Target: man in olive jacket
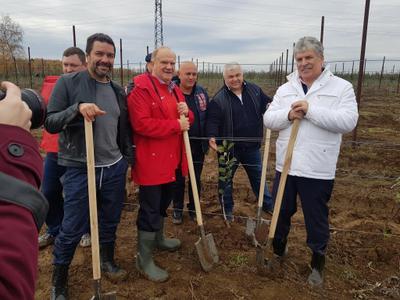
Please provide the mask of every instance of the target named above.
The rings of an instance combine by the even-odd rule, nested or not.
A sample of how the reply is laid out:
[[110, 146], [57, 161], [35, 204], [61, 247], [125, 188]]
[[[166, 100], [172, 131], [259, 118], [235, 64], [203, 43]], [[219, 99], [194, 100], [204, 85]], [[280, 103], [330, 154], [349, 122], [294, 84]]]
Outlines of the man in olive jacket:
[[63, 299], [68, 299], [68, 288], [67, 283], [68, 269], [88, 218], [88, 198], [84, 120], [93, 121], [96, 176], [96, 184], [99, 209], [99, 230], [101, 265], [103, 274], [111, 280], [116, 281], [127, 278], [127, 272], [119, 268], [114, 261], [114, 252], [117, 226], [120, 220], [125, 188], [125, 181], [128, 162], [132, 156], [131, 135], [124, 90], [108, 78], [113, 66], [115, 55], [115, 46], [112, 39], [108, 35], [97, 33], [87, 39], [86, 53], [88, 65], [88, 70], [64, 75], [58, 80], [51, 96], [48, 107], [48, 116], [45, 123], [46, 129], [51, 133], [60, 133], [59, 144], [58, 163], [66, 167], [64, 182], [64, 216], [59, 234], [56, 238], [54, 252], [54, 269], [53, 273], [51, 297], [55, 300], [59, 295]]

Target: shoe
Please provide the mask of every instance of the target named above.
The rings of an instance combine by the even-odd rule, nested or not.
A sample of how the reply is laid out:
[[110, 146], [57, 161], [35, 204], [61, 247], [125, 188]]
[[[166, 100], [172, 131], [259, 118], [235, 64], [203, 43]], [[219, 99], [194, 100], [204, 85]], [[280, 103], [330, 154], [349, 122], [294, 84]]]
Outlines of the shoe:
[[56, 265], [58, 264], [54, 265], [54, 266], [52, 278], [52, 285], [50, 293], [50, 299], [53, 300], [67, 300], [69, 299], [68, 292], [68, 273], [69, 265]]
[[153, 253], [156, 246], [156, 232], [150, 232], [142, 231], [138, 230], [138, 239], [137, 248], [136, 266], [137, 270], [146, 278], [151, 281], [158, 282], [164, 282], [169, 279], [169, 275], [166, 270], [162, 269], [156, 265], [153, 259]]
[[39, 237], [38, 239], [39, 249], [42, 249], [50, 245], [54, 244], [55, 238], [55, 236], [51, 235], [52, 234], [46, 232], [46, 233], [40, 236]]
[[87, 234], [83, 234], [81, 238], [80, 243], [79, 243], [82, 248], [83, 246], [83, 248], [91, 246], [91, 237], [89, 233], [85, 233]]
[[100, 247], [101, 270], [101, 271], [103, 275], [112, 282], [117, 283], [126, 279], [128, 275], [127, 271], [126, 271], [121, 268], [115, 263], [114, 258], [115, 244], [113, 243], [109, 243], [105, 244], [101, 244]]
[[156, 238], [155, 236], [156, 242], [156, 247], [161, 250], [166, 250], [172, 252], [173, 252], [177, 250], [181, 247], [181, 242], [179, 239], [173, 238], [166, 238], [164, 234], [164, 222], [165, 218], [163, 218], [163, 220], [161, 224], [161, 229], [157, 232], [156, 233]]
[[313, 253], [312, 257], [311, 264], [312, 271], [307, 280], [308, 284], [312, 287], [321, 287], [323, 284], [323, 271], [325, 264], [325, 256], [318, 253]]
[[175, 211], [174, 209], [172, 221], [174, 223], [172, 224], [179, 225], [183, 223], [183, 215], [182, 210], [180, 210], [176, 209]]

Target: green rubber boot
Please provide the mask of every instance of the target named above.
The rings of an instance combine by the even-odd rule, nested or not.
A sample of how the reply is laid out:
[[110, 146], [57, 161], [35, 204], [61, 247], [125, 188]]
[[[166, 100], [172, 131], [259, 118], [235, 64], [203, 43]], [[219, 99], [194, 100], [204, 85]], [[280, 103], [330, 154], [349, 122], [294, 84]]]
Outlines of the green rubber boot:
[[152, 255], [154, 250], [156, 246], [156, 232], [138, 231], [138, 251], [136, 261], [136, 267], [138, 271], [148, 279], [155, 282], [162, 282], [167, 281], [169, 277], [168, 272], [158, 267], [154, 262]]
[[179, 239], [173, 238], [166, 238], [164, 234], [164, 222], [165, 218], [163, 218], [161, 225], [161, 229], [157, 232], [156, 233], [156, 247], [161, 250], [164, 250], [172, 252], [178, 250], [181, 246], [181, 242]]

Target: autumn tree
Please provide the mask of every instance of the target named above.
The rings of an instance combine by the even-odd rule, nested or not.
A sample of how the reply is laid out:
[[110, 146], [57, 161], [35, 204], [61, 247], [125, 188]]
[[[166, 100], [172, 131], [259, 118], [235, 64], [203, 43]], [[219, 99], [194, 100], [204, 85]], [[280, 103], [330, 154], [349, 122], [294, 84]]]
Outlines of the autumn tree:
[[8, 75], [8, 61], [13, 61], [16, 73], [17, 73], [17, 67], [16, 58], [24, 57], [23, 44], [23, 31], [20, 25], [11, 19], [11, 17], [7, 15], [2, 15], [0, 23], [0, 54], [2, 60], [0, 64], [2, 64], [5, 72], [6, 76]]

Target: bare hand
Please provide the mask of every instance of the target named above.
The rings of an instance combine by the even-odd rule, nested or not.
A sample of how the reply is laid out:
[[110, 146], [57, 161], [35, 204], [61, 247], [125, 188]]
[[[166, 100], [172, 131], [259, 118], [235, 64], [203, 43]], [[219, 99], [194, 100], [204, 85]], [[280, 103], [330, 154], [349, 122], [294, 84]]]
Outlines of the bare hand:
[[289, 111], [288, 118], [291, 121], [295, 120], [293, 119], [298, 119], [300, 120], [304, 118], [304, 113], [301, 111], [297, 112], [292, 109], [292, 110]]
[[96, 104], [90, 103], [83, 103], [79, 104], [79, 111], [86, 120], [89, 121], [93, 122], [94, 121], [96, 116], [104, 115], [107, 113], [106, 112], [100, 109]]
[[305, 100], [300, 100], [293, 103], [292, 103], [291, 107], [291, 111], [290, 111], [288, 116], [289, 120], [299, 119], [303, 119], [306, 114], [308, 110], [309, 105], [307, 101]]
[[178, 120], [180, 125], [181, 131], [188, 131], [190, 127], [189, 119], [187, 117], [181, 116], [180, 120], [179, 118]]
[[17, 126], [29, 131], [31, 126], [31, 122], [32, 112], [29, 108], [27, 104], [21, 100], [21, 91], [17, 86], [10, 82], [5, 81], [0, 84], [2, 89], [6, 90], [6, 96], [0, 103], [0, 123], [10, 125]]
[[180, 115], [185, 114], [183, 115], [188, 116], [189, 110], [189, 109], [186, 103], [184, 102], [179, 102], [177, 105], [178, 114]]
[[214, 138], [210, 138], [209, 141], [209, 147], [215, 151], [219, 150], [218, 149], [216, 142], [216, 139]]

